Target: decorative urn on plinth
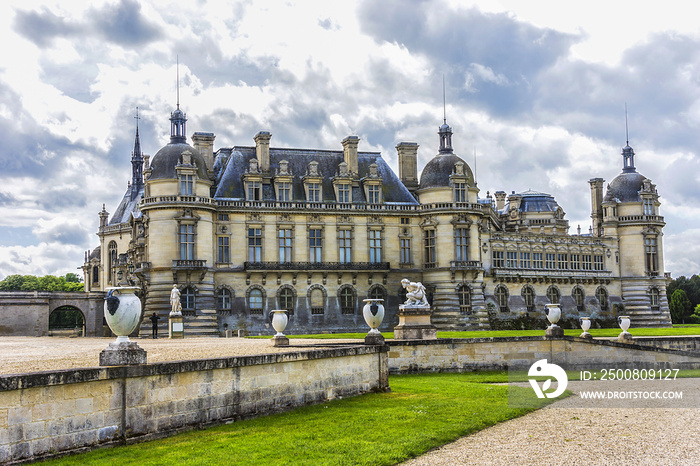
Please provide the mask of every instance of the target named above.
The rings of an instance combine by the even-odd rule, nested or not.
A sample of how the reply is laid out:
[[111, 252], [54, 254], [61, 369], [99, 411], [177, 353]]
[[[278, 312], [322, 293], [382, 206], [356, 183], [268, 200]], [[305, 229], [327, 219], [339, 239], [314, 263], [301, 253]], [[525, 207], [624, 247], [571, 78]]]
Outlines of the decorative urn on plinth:
[[589, 317], [583, 317], [579, 319], [579, 322], [583, 331], [579, 338], [583, 338], [591, 340], [593, 336], [587, 331], [589, 330], [591, 326], [591, 322]]
[[623, 331], [619, 335], [617, 339], [618, 342], [627, 343], [633, 343], [633, 338], [631, 334], [627, 331], [630, 327], [631, 321], [629, 316], [618, 316], [618, 323]]
[[383, 345], [385, 341], [384, 338], [378, 329], [383, 320], [385, 312], [384, 306], [382, 305], [383, 299], [364, 299], [365, 304], [363, 308], [363, 316], [370, 329], [365, 338], [365, 344], [372, 345]]
[[108, 293], [104, 305], [104, 315], [108, 325], [112, 331], [117, 336], [116, 340], [100, 353], [99, 362], [101, 366], [107, 366], [145, 364], [147, 360], [146, 351], [139, 347], [137, 343], [130, 340], [129, 335], [138, 327], [141, 317], [141, 301], [135, 294], [139, 287], [121, 287], [107, 288]]
[[547, 328], [545, 332], [545, 336], [551, 338], [560, 338], [564, 336], [564, 332], [562, 328], [555, 324], [560, 320], [561, 314], [560, 304], [545, 304], [545, 313], [551, 325]]
[[272, 318], [272, 325], [277, 333], [273, 336], [272, 341], [272, 346], [289, 346], [289, 339], [283, 333], [287, 325], [288, 321], [287, 310], [271, 310]]

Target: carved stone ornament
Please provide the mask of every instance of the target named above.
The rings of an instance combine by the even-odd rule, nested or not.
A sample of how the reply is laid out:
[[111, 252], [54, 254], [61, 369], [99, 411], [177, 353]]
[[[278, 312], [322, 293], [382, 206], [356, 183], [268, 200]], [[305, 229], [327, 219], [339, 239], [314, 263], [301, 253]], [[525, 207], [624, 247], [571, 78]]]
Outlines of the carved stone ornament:
[[376, 163], [372, 163], [369, 167], [369, 176], [372, 178], [377, 178], [379, 177], [378, 172], [378, 166]]
[[464, 163], [462, 162], [457, 162], [454, 166], [454, 174], [458, 176], [464, 176]]
[[307, 175], [310, 176], [320, 176], [319, 172], [318, 171], [318, 162], [314, 161], [311, 161], [307, 166]]
[[354, 223], [352, 217], [348, 215], [342, 215], [338, 217], [337, 222], [338, 223], [350, 224]]
[[279, 163], [279, 170], [278, 175], [284, 176], [285, 175], [291, 175], [291, 174], [288, 169], [289, 167], [289, 162], [286, 160], [281, 160]]
[[339, 164], [339, 176], [344, 177], [348, 177], [349, 175], [348, 163], [344, 162], [344, 161]]
[[258, 160], [254, 158], [253, 158], [249, 160], [249, 166], [248, 173], [259, 173], [258, 166]]
[[182, 161], [183, 165], [191, 165], [192, 163], [192, 155], [191, 151], [187, 150], [186, 150], [181, 153], [182, 157]]
[[254, 212], [249, 214], [247, 220], [250, 222], [261, 222], [262, 220], [262, 215], [259, 213]]

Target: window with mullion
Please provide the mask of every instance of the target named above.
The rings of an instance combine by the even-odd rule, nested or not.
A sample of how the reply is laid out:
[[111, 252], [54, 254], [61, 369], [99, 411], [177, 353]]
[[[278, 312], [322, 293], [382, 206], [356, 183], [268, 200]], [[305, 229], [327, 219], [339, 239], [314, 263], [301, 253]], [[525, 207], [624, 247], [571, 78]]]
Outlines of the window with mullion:
[[520, 268], [524, 268], [529, 269], [530, 267], [530, 253], [528, 252], [521, 252], [520, 255]]
[[456, 228], [455, 231], [455, 238], [456, 252], [455, 261], [468, 261], [468, 228]]
[[341, 203], [349, 203], [350, 201], [350, 191], [351, 187], [350, 184], [339, 184], [338, 187], [338, 202]]
[[425, 245], [425, 267], [435, 267], [436, 263], [436, 254], [435, 243], [436, 239], [435, 230], [425, 230], [424, 247]]
[[278, 229], [279, 261], [281, 263], [288, 262], [292, 261], [292, 229]]
[[218, 249], [217, 262], [222, 263], [230, 263], [230, 254], [229, 237], [225, 236], [218, 236]]
[[248, 228], [248, 262], [262, 262], [262, 230], [259, 228]]
[[287, 202], [291, 200], [291, 183], [287, 182], [277, 182], [278, 194], [278, 201], [283, 202]]
[[411, 264], [411, 240], [407, 238], [401, 238], [400, 241], [400, 263], [405, 264]]
[[376, 204], [380, 203], [380, 186], [376, 185], [369, 185], [368, 188], [368, 203], [372, 204]]
[[194, 225], [190, 224], [186, 224], [184, 225], [180, 225], [180, 260], [194, 260]]
[[339, 230], [338, 235], [339, 257], [339, 263], [352, 263], [352, 230]]
[[322, 230], [319, 228], [315, 229], [309, 229], [309, 262], [316, 263], [322, 262]]
[[321, 198], [320, 193], [320, 184], [318, 183], [308, 183], [307, 187], [308, 193], [308, 201], [311, 202], [320, 202]]
[[184, 174], [180, 176], [180, 195], [193, 195], [193, 179], [194, 179], [193, 175], [184, 175]]
[[466, 183], [460, 182], [456, 182], [454, 185], [454, 192], [455, 202], [462, 203], [467, 202], [467, 194]]
[[377, 263], [381, 262], [382, 258], [381, 231], [379, 230], [369, 230], [369, 257], [371, 263]]

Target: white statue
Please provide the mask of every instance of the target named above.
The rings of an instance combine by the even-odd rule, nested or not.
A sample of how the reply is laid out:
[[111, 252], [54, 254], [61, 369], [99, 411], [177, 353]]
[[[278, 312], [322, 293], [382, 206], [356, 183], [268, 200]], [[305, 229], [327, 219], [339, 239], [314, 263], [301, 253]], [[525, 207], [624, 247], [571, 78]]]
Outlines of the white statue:
[[411, 282], [407, 279], [403, 279], [401, 282], [402, 286], [406, 289], [407, 293], [406, 294], [407, 299], [404, 305], [413, 306], [429, 306], [427, 299], [427, 295], [425, 286], [420, 282]]
[[180, 314], [182, 309], [181, 305], [180, 296], [181, 294], [175, 283], [171, 291], [170, 299], [171, 309], [172, 307], [171, 314]]

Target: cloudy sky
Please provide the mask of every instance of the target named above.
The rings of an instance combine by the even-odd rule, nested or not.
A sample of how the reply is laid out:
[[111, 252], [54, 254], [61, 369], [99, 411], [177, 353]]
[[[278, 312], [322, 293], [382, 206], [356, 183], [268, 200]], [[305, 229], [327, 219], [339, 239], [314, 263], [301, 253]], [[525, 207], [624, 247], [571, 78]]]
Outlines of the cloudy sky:
[[129, 181], [136, 107], [140, 107], [142, 148], [152, 156], [170, 138], [168, 117], [176, 102], [176, 56], [180, 60], [181, 105], [188, 115], [188, 132], [207, 131], [216, 133], [216, 147], [253, 144], [252, 136], [260, 130], [272, 131], [272, 146], [339, 149], [344, 136], [359, 135], [361, 150], [380, 150], [397, 171], [395, 146], [400, 140], [419, 143], [419, 171], [438, 150], [437, 128], [442, 122], [442, 79], [446, 78], [447, 118], [454, 131], [453, 146], [472, 166], [477, 153], [476, 170], [480, 192], [538, 190], [553, 194], [566, 212], [573, 232], [590, 227], [589, 178], [613, 179], [621, 170], [620, 148], [625, 145], [625, 102], [629, 109], [629, 135], [638, 171], [657, 183], [665, 219], [665, 269], [675, 277], [700, 272], [700, 43], [700, 31], [685, 2], [518, 0], [437, 1], [378, 0], [360, 1], [259, 1], [203, 0], [183, 2], [153, 0], [65, 1], [3, 0], [0, 9], [0, 155], [0, 278], [10, 274], [66, 274], [82, 264], [84, 251], [97, 246], [98, 213], [104, 202], [113, 213]]

